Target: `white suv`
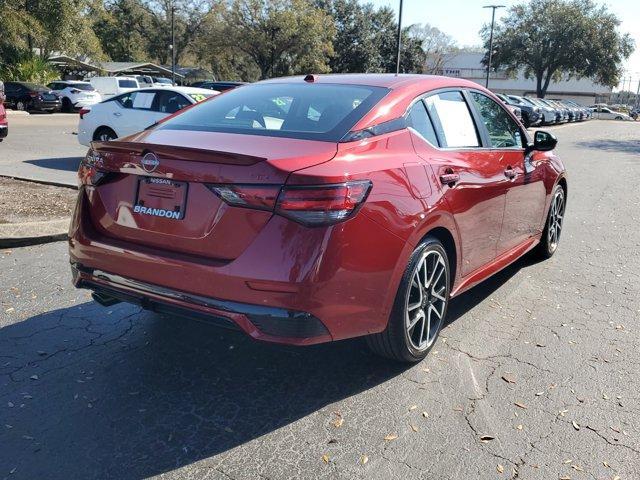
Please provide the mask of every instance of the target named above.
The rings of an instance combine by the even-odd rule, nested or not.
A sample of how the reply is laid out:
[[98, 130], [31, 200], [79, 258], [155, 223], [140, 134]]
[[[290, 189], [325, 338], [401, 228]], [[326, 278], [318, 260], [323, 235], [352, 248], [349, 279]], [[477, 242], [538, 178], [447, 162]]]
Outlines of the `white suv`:
[[67, 112], [91, 106], [102, 101], [102, 97], [89, 82], [77, 81], [56, 81], [47, 85], [62, 101], [62, 110]]

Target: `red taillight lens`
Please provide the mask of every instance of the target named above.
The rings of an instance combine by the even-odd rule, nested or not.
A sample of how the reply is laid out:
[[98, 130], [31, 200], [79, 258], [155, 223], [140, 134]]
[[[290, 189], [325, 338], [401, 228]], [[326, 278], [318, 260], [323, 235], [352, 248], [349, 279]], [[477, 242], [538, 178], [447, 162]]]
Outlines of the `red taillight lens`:
[[303, 186], [285, 186], [280, 193], [276, 207], [276, 213], [308, 226], [326, 225], [343, 221], [350, 217], [365, 200], [371, 188], [371, 181], [354, 181], [335, 185]]
[[347, 182], [342, 184], [298, 186], [258, 185], [207, 185], [208, 188], [228, 204], [233, 206], [271, 211], [307, 226], [316, 226], [334, 224], [345, 220], [351, 216], [365, 200], [371, 188], [371, 182], [367, 180]]
[[280, 188], [278, 185], [207, 185], [207, 187], [229, 205], [248, 208], [273, 211]]
[[37, 92], [31, 91], [32, 92], [28, 92], [29, 96], [35, 98], [35, 97], [39, 97], [41, 95]]
[[84, 115], [88, 114], [92, 110], [85, 108], [81, 108], [79, 112], [79, 115], [80, 119], [83, 119]]

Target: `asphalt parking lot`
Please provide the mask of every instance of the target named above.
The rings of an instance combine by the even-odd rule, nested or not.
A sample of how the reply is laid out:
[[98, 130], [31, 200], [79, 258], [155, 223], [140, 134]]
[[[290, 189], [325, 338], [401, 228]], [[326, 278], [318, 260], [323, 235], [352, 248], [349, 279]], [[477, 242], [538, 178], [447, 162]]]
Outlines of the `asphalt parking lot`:
[[78, 114], [55, 113], [51, 114], [9, 115], [9, 135], [0, 145], [0, 175], [16, 176], [75, 185], [76, 181], [76, 172], [81, 158], [86, 154], [87, 148], [79, 144], [77, 140]]
[[254, 342], [237, 333], [217, 330], [205, 324], [147, 313], [126, 304], [103, 309], [71, 286], [65, 242], [0, 252], [0, 478], [19, 479], [138, 479], [156, 477], [171, 479], [336, 478], [414, 479], [639, 479], [640, 475], [640, 190], [640, 124], [595, 121], [553, 128], [569, 173], [568, 205], [560, 248], [551, 260], [536, 264], [524, 258], [482, 285], [452, 301], [448, 324], [427, 360], [410, 368], [370, 356], [360, 340], [303, 348], [281, 347]]

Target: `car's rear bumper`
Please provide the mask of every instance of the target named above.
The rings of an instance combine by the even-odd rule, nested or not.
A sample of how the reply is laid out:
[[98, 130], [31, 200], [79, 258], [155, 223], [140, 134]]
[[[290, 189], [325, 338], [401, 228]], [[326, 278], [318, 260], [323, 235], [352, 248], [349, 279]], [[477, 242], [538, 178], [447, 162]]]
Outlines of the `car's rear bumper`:
[[280, 343], [303, 345], [331, 341], [332, 337], [322, 322], [309, 313], [259, 305], [245, 304], [206, 297], [146, 283], [98, 270], [94, 270], [77, 263], [71, 265], [73, 282], [76, 287], [92, 289], [95, 299], [100, 303], [119, 301], [137, 304], [148, 310], [203, 320], [221, 327], [240, 329], [254, 338]]
[[[133, 303], [169, 305], [197, 315], [207, 314], [228, 319], [254, 338], [268, 341], [299, 345], [318, 343], [380, 332], [386, 327], [401, 272], [397, 270], [398, 262], [403, 262], [407, 243], [362, 214], [337, 227], [309, 229], [275, 215], [242, 253], [235, 260], [220, 260], [141, 245], [106, 236], [94, 227], [89, 214], [89, 201], [82, 187], [69, 233], [70, 259], [81, 273], [76, 280], [78, 285], [96, 290], [112, 289], [114, 294], [134, 294]], [[269, 316], [275, 324], [279, 318], [284, 318], [281, 328], [256, 321], [246, 310], [257, 306], [287, 314]], [[94, 271], [107, 272], [127, 281], [113, 281], [102, 275], [94, 275]], [[322, 334], [320, 327], [309, 328], [317, 319], [326, 329]], [[293, 321], [302, 321], [299, 327], [286, 326]], [[221, 308], [231, 304], [243, 307]], [[294, 330], [297, 335], [285, 334]]]

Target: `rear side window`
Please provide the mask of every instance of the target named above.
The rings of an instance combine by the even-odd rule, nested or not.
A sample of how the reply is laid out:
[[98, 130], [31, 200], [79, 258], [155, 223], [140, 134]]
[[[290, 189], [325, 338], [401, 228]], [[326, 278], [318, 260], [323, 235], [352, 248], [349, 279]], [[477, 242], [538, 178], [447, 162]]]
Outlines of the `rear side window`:
[[407, 125], [415, 130], [426, 140], [434, 146], [438, 146], [438, 142], [433, 125], [427, 113], [426, 108], [423, 102], [419, 100], [411, 109], [408, 115], [407, 120]]
[[353, 85], [293, 83], [262, 83], [235, 89], [190, 109], [159, 126], [158, 129], [191, 130], [225, 132], [338, 142], [364, 114], [389, 92], [387, 88]]
[[456, 91], [435, 94], [426, 98], [425, 101], [429, 114], [434, 123], [442, 147], [456, 148], [473, 147], [479, 147], [480, 144], [476, 128], [467, 104], [460, 92]]
[[135, 80], [127, 79], [118, 79], [118, 84], [120, 88], [138, 88], [137, 82]]
[[470, 94], [476, 104], [479, 113], [488, 132], [491, 142], [493, 148], [522, 148], [522, 141], [520, 129], [517, 124], [506, 111], [500, 105], [490, 98], [478, 92], [470, 92]]

